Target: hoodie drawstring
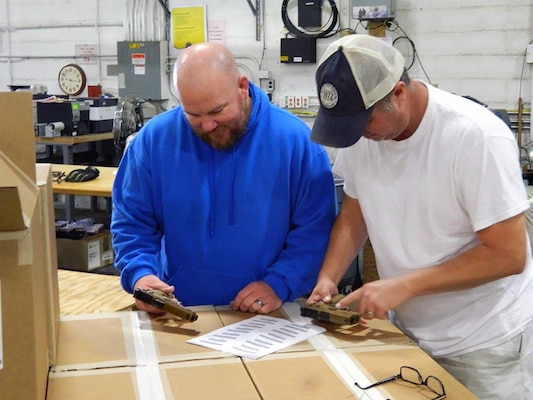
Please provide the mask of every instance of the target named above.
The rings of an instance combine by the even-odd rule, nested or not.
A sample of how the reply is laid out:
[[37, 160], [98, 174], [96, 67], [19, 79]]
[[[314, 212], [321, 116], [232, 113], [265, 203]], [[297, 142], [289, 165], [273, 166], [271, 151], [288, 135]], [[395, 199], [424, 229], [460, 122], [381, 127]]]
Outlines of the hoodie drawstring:
[[231, 175], [230, 190], [231, 190], [230, 194], [229, 217], [229, 223], [230, 225], [234, 225], [235, 221], [235, 166], [236, 162], [235, 160], [236, 156], [235, 155], [235, 150], [233, 146], [232, 151], [232, 156]]
[[[216, 207], [217, 203], [216, 192], [216, 171], [215, 152], [212, 148], [211, 152], [209, 180], [209, 198], [209, 237], [214, 238], [216, 227]], [[228, 222], [231, 226], [235, 224], [235, 194], [236, 160], [235, 149], [232, 147], [231, 158], [230, 192], [228, 216]]]
[[211, 150], [211, 165], [209, 177], [209, 194], [210, 198], [209, 211], [210, 231], [209, 233], [211, 238], [213, 238], [215, 234], [216, 217], [215, 212], [216, 214], [216, 193], [215, 170], [215, 155], [213, 150]]

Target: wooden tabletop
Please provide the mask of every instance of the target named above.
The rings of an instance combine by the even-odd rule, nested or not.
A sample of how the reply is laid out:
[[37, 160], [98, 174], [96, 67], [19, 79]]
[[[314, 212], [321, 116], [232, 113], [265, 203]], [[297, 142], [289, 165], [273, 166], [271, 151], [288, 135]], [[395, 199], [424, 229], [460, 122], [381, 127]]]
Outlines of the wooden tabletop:
[[129, 309], [134, 303], [134, 297], [122, 289], [118, 276], [58, 269], [58, 276], [60, 312], [60, 316], [120, 311]]
[[113, 132], [105, 132], [103, 133], [98, 133], [88, 134], [73, 136], [63, 136], [51, 137], [35, 136], [35, 144], [56, 145], [75, 145], [75, 144], [92, 142], [105, 140], [109, 140], [114, 138]]
[[[106, 197], [111, 197], [113, 182], [118, 167], [111, 167], [95, 166], [100, 171], [100, 175], [96, 179], [85, 182], [67, 182], [63, 180], [60, 182], [53, 181], [52, 185], [54, 194], [84, 195]], [[74, 169], [85, 169], [87, 165], [54, 164], [52, 164], [52, 172], [64, 172], [65, 176]]]

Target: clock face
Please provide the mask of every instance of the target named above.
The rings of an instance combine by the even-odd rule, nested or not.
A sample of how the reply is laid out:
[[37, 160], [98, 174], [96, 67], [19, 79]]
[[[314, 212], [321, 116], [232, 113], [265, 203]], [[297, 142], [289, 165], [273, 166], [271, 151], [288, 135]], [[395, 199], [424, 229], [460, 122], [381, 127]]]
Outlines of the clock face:
[[85, 74], [83, 70], [79, 65], [75, 64], [70, 64], [63, 66], [59, 72], [58, 79], [59, 86], [62, 91], [66, 94], [75, 96], [81, 94], [85, 88], [86, 84], [86, 78]]

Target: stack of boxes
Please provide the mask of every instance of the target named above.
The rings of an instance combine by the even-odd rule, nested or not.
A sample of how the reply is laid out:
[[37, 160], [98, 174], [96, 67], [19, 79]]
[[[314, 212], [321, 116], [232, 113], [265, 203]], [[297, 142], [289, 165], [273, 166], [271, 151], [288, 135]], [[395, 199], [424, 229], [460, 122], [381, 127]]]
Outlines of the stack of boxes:
[[54, 216], [51, 177], [51, 168], [49, 164], [36, 165], [31, 94], [22, 92], [0, 93], [0, 119], [4, 123], [0, 138], [0, 385], [3, 399], [45, 399], [49, 368], [55, 363], [59, 323], [59, 311]]

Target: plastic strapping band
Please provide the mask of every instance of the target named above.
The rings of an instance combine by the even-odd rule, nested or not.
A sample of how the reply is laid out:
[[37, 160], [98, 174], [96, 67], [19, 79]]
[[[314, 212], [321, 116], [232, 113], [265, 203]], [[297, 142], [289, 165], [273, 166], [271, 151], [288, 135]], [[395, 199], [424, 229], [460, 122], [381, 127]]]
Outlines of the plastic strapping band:
[[137, 362], [136, 373], [136, 377], [139, 399], [144, 400], [164, 400], [166, 399], [160, 373], [155, 340], [152, 332], [150, 320], [148, 314], [144, 312], [131, 312], [131, 322]]
[[[328, 360], [330, 365], [337, 373], [345, 383], [348, 388], [360, 399], [379, 400], [386, 400], [389, 396], [384, 396], [376, 389], [372, 389], [364, 391], [356, 387], [354, 382], [367, 382], [368, 379], [354, 362], [352, 358], [341, 349], [337, 349], [333, 343], [328, 339], [326, 335], [320, 334], [308, 339], [312, 346], [324, 356]], [[309, 323], [309, 318], [300, 316], [300, 304], [294, 303], [284, 303], [282, 308], [292, 322], [299, 323]]]

